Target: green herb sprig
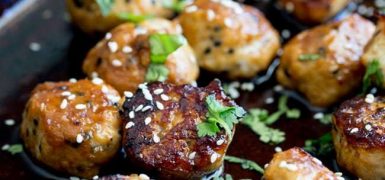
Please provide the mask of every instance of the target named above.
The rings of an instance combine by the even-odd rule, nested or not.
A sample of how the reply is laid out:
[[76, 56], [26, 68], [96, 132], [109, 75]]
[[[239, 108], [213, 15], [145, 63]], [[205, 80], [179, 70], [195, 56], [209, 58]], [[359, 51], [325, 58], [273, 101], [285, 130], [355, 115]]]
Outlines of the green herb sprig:
[[15, 154], [23, 152], [23, 146], [20, 144], [14, 144], [12, 145], [11, 145], [8, 147], [4, 149], [3, 150], [8, 152], [12, 154], [12, 155], [16, 155]]
[[225, 155], [224, 160], [229, 162], [232, 163], [236, 163], [240, 164], [243, 169], [252, 170], [257, 172], [261, 174], [262, 174], [264, 173], [264, 169], [259, 165], [255, 162], [250, 160], [245, 159], [233, 156], [226, 156]]
[[321, 55], [319, 54], [301, 54], [298, 58], [298, 60], [303, 61], [313, 61], [317, 60], [321, 58]]
[[98, 5], [102, 15], [104, 16], [108, 16], [110, 13], [115, 2], [114, 0], [96, 0], [97, 5]]
[[317, 156], [321, 156], [330, 154], [333, 151], [334, 147], [332, 141], [332, 136], [330, 132], [325, 134], [324, 135], [317, 139], [310, 139], [305, 141], [305, 146], [302, 148], [308, 152], [315, 154]]
[[366, 70], [363, 80], [363, 93], [365, 93], [368, 91], [370, 87], [374, 86], [378, 87], [382, 87], [384, 83], [384, 76], [382, 72], [381, 65], [378, 59], [375, 59], [371, 61], [367, 67]]
[[131, 22], [137, 24], [145, 20], [153, 18], [155, 16], [149, 15], [139, 15], [131, 13], [125, 12], [123, 13], [118, 14], [118, 17], [123, 20], [126, 21]]

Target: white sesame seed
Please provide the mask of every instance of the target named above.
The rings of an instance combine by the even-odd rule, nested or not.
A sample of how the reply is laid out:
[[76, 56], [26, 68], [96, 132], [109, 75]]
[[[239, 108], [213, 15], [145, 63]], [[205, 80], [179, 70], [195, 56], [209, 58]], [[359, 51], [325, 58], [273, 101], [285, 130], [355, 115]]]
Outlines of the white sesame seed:
[[76, 142], [80, 144], [81, 143], [83, 142], [84, 138], [81, 134], [78, 134], [76, 137]]
[[370, 124], [366, 124], [365, 127], [365, 128], [367, 131], [371, 131], [372, 130], [372, 126]]
[[134, 122], [130, 121], [126, 124], [125, 129], [128, 129], [134, 126], [136, 124]]
[[210, 162], [213, 163], [217, 160], [218, 156], [219, 155], [215, 152], [211, 155], [210, 160]]
[[153, 136], [153, 140], [155, 143], [159, 143], [160, 141], [160, 139], [158, 135], [154, 133]]
[[101, 91], [106, 94], [108, 94], [109, 90], [107, 86], [103, 85]]
[[133, 93], [129, 91], [124, 91], [124, 93], [125, 97], [129, 98], [133, 97]]
[[138, 87], [140, 89], [147, 89], [147, 84], [145, 83], [141, 83], [143, 84], [139, 84]]
[[298, 169], [298, 167], [294, 164], [287, 163], [286, 161], [281, 161], [279, 165], [280, 168], [285, 168], [291, 171], [297, 171]]
[[195, 158], [196, 154], [195, 150], [194, 152], [190, 153], [188, 157], [190, 160]]
[[275, 87], [274, 85], [274, 90], [275, 92], [279, 92], [283, 90], [283, 87], [280, 85], [276, 85]]
[[115, 58], [112, 62], [112, 65], [116, 67], [118, 67], [122, 66], [122, 62], [120, 60], [116, 59]]
[[1, 149], [4, 151], [9, 149], [10, 147], [10, 145], [8, 144], [4, 144]]
[[111, 101], [113, 103], [118, 103], [120, 100], [120, 96], [117, 96], [112, 94], [108, 94], [107, 97], [107, 99]]
[[145, 124], [146, 125], [150, 124], [152, 120], [151, 117], [149, 117], [145, 118], [145, 122], [144, 120]]
[[322, 119], [324, 117], [324, 113], [320, 112], [319, 112], [313, 115], [314, 120], [315, 119]]
[[144, 106], [142, 104], [138, 106], [135, 110], [136, 112], [141, 110], [141, 108], [142, 110]]
[[369, 104], [374, 102], [375, 100], [375, 98], [373, 94], [367, 94], [365, 98], [365, 102], [369, 103]]
[[207, 19], [210, 21], [214, 20], [215, 16], [216, 16], [214, 11], [210, 9], [207, 11]]
[[285, 29], [281, 32], [281, 36], [285, 39], [286, 39], [290, 38], [291, 34], [290, 30], [286, 29]]
[[36, 42], [33, 42], [29, 44], [29, 46], [30, 50], [36, 52], [40, 51], [41, 47], [41, 45], [40, 44]]
[[99, 77], [98, 73], [96, 72], [92, 72], [91, 75], [92, 78], [95, 78]]
[[270, 165], [268, 163], [264, 165], [264, 169], [265, 169]]
[[74, 78], [70, 78], [69, 81], [71, 83], [76, 83], [78, 81]]
[[240, 89], [241, 87], [241, 90], [249, 91], [253, 91], [254, 89], [254, 84], [250, 82], [251, 83], [246, 82], [244, 83], [242, 83]]
[[107, 34], [106, 32], [105, 39], [107, 39], [108, 40], [112, 38], [112, 35], [109, 31]]
[[130, 111], [129, 114], [129, 118], [132, 119], [136, 116], [135, 115], [134, 111]]
[[340, 177], [344, 174], [342, 172], [335, 172], [335, 175]]
[[139, 26], [135, 28], [134, 35], [137, 36], [137, 35], [146, 34], [147, 32], [147, 30]]
[[357, 128], [352, 128], [350, 131], [351, 134], [358, 132], [360, 130]]
[[126, 53], [131, 53], [133, 51], [131, 47], [128, 46], [124, 46], [122, 49], [123, 52]]
[[282, 148], [278, 146], [274, 148], [275, 152], [282, 152]]
[[220, 140], [216, 141], [216, 144], [219, 146], [223, 144], [224, 143], [224, 139], [218, 139]]
[[[344, 179], [346, 178], [342, 177], [337, 176], [337, 180], [346, 180]], [[361, 179], [359, 178], [359, 180], [363, 180]]]
[[92, 79], [92, 83], [96, 85], [99, 85], [103, 84], [104, 81], [101, 79], [97, 77], [96, 77]]
[[71, 92], [67, 91], [65, 91], [60, 94], [63, 96], [70, 96], [71, 94]]
[[315, 158], [311, 159], [316, 163], [320, 165], [324, 164], [319, 160], [320, 159]]
[[145, 174], [140, 174], [139, 177], [140, 180], [150, 180], [150, 177]]
[[224, 22], [227, 27], [231, 28], [233, 24], [232, 20], [228, 18], [226, 18]]
[[170, 100], [170, 97], [164, 94], [160, 94], [162, 95], [160, 96], [163, 101], [167, 101]]
[[68, 103], [67, 99], [63, 99], [60, 105], [60, 109], [65, 109], [67, 107]]
[[72, 95], [68, 96], [68, 100], [73, 100], [77, 97], [76, 96], [75, 94], [70, 94]]
[[77, 104], [75, 107], [75, 109], [82, 110], [87, 108], [85, 104]]
[[269, 97], [265, 99], [265, 103], [267, 104], [270, 104], [274, 103], [274, 98], [273, 97]]
[[164, 92], [164, 90], [162, 89], [156, 89], [155, 91], [154, 89], [154, 94], [157, 95], [158, 95]]
[[7, 119], [4, 121], [5, 125], [9, 126], [13, 126], [15, 124], [15, 120], [11, 119]]
[[68, 179], [73, 180], [80, 180], [80, 178], [78, 177], [72, 176]]
[[156, 101], [156, 105], [159, 110], [163, 110], [164, 108], [163, 104], [158, 101]]
[[192, 6], [189, 6], [185, 8], [185, 12], [189, 13], [194, 12], [198, 10], [198, 7], [194, 5], [190, 5]]
[[114, 53], [118, 50], [118, 45], [115, 41], [111, 41], [107, 43], [108, 46], [111, 52]]
[[152, 106], [148, 106], [150, 105], [146, 106], [142, 109], [142, 112], [144, 112], [150, 109], [152, 109]]
[[144, 93], [144, 98], [147, 100], [152, 101], [153, 99], [153, 98], [149, 90], [147, 89], [142, 89], [143, 95]]
[[95, 180], [99, 179], [99, 177], [100, 176], [96, 175], [95, 176], [94, 175], [92, 179]]

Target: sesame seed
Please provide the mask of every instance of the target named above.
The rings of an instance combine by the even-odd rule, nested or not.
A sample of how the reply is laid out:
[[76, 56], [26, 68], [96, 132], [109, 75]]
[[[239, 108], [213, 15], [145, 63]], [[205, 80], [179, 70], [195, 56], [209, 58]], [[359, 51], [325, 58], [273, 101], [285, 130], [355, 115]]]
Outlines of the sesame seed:
[[[337, 177], [337, 180], [345, 180], [345, 178], [341, 177]], [[360, 178], [359, 180], [361, 180]]]
[[311, 159], [316, 163], [320, 165], [324, 164], [319, 160], [320, 159], [315, 158]]
[[117, 96], [112, 94], [108, 94], [107, 97], [107, 99], [111, 101], [112, 103], [116, 103], [120, 101], [120, 96]]
[[15, 124], [15, 120], [11, 119], [7, 119], [4, 121], [5, 125], [9, 126], [13, 126]]
[[275, 152], [282, 152], [282, 148], [278, 146], [274, 148]]
[[224, 22], [227, 27], [231, 28], [233, 24], [232, 20], [228, 18], [226, 18]]
[[68, 96], [68, 100], [73, 100], [77, 97], [76, 96], [75, 94], [70, 94], [72, 95]]
[[109, 90], [107, 86], [103, 85], [101, 91], [106, 94], [110, 91]]
[[125, 97], [129, 98], [133, 97], [133, 93], [129, 91], [124, 91], [124, 93]]
[[4, 144], [1, 149], [4, 151], [9, 149], [10, 147], [10, 145], [8, 144]]
[[219, 155], [215, 152], [211, 155], [210, 160], [210, 162], [213, 163], [217, 160], [218, 156]]
[[144, 120], [145, 124], [146, 125], [150, 124], [152, 120], [151, 117], [149, 117], [145, 118], [145, 122]]
[[366, 124], [365, 127], [365, 128], [367, 131], [371, 131], [372, 130], [372, 126], [370, 124]]
[[163, 104], [158, 101], [156, 101], [156, 105], [159, 110], [163, 110], [164, 108]]
[[107, 43], [108, 46], [111, 52], [114, 53], [118, 50], [118, 45], [115, 41], [111, 41]]
[[101, 79], [97, 77], [96, 77], [92, 79], [92, 83], [96, 85], [101, 85], [104, 81]]
[[71, 94], [71, 92], [67, 91], [65, 91], [60, 94], [63, 96], [70, 96]]
[[297, 171], [298, 169], [298, 167], [294, 164], [287, 163], [286, 161], [281, 161], [279, 165], [280, 168], [285, 168], [291, 171]]
[[344, 174], [342, 172], [335, 172], [335, 175], [340, 177]]
[[100, 176], [96, 175], [95, 176], [94, 175], [92, 179], [95, 180], [99, 179], [99, 177]]
[[83, 142], [84, 138], [81, 134], [78, 134], [76, 138], [76, 142], [80, 144], [81, 143]]
[[284, 88], [280, 85], [276, 85], [275, 87], [274, 85], [274, 91], [277, 92], [281, 92], [283, 89]]
[[190, 153], [188, 157], [190, 159], [194, 159], [196, 155], [196, 154], [195, 150], [194, 152]]
[[136, 112], [141, 110], [141, 108], [142, 110], [144, 106], [143, 105], [139, 105], [135, 110]]
[[129, 114], [129, 118], [132, 119], [135, 117], [134, 111], [130, 111]]
[[74, 78], [70, 78], [69, 81], [71, 83], [76, 83], [78, 81]]
[[367, 94], [365, 98], [365, 102], [369, 103], [370, 104], [374, 102], [375, 100], [375, 98], [373, 94]]
[[270, 104], [274, 103], [274, 98], [273, 97], [269, 97], [265, 99], [265, 103], [267, 104]]
[[75, 109], [82, 110], [87, 108], [85, 104], [77, 104], [75, 107]]
[[140, 84], [138, 85], [139, 89], [147, 89], [147, 84], [145, 83]]
[[264, 169], [265, 169], [270, 165], [268, 163], [264, 165]]
[[210, 22], [211, 21], [215, 18], [215, 12], [213, 10], [209, 9], [207, 12], [207, 18]]
[[155, 143], [159, 143], [160, 141], [160, 139], [158, 135], [154, 133], [153, 136], [153, 140]]
[[319, 112], [313, 115], [314, 120], [315, 119], [322, 119], [324, 117], [324, 113], [320, 112]]
[[109, 31], [107, 34], [106, 32], [105, 39], [107, 39], [108, 40], [112, 38], [112, 35]]
[[139, 177], [140, 180], [150, 180], [150, 177], [145, 174], [140, 174]]
[[128, 129], [134, 126], [135, 124], [135, 123], [131, 121], [127, 123], [125, 127], [125, 129]]
[[155, 91], [154, 89], [154, 94], [158, 95], [164, 92], [164, 90], [162, 89], [156, 89]]
[[122, 62], [120, 60], [116, 59], [115, 58], [112, 62], [112, 65], [116, 67], [118, 67], [122, 66]]
[[152, 106], [148, 106], [150, 105], [146, 106], [142, 109], [142, 112], [144, 112], [150, 109], [152, 109]]
[[134, 35], [137, 36], [137, 35], [146, 34], [147, 32], [147, 30], [139, 26], [135, 28]]
[[249, 91], [253, 91], [254, 89], [254, 84], [250, 82], [251, 83], [244, 82], [246, 83], [242, 83], [240, 89], [241, 87], [241, 90]]
[[128, 46], [124, 46], [122, 49], [123, 52], [126, 53], [130, 53], [134, 50], [132, 48]]
[[185, 8], [185, 12], [189, 13], [194, 12], [198, 10], [198, 7], [194, 5], [190, 5], [192, 6], [189, 6]]
[[291, 34], [290, 30], [286, 29], [285, 29], [281, 32], [281, 36], [285, 39], [286, 39], [290, 38]]
[[95, 78], [99, 77], [98, 73], [96, 72], [92, 72], [91, 75], [92, 78]]
[[223, 144], [224, 143], [224, 139], [218, 139], [220, 140], [216, 141], [216, 144], [219, 146]]
[[72, 176], [68, 179], [73, 180], [80, 180], [80, 178], [78, 177]]
[[354, 128], [350, 130], [351, 135], [352, 134], [358, 132], [360, 130], [358, 128]]
[[65, 109], [67, 107], [68, 103], [67, 99], [63, 99], [60, 105], [61, 110], [62, 109]]
[[29, 47], [31, 51], [36, 52], [40, 51], [41, 47], [41, 45], [40, 44], [36, 42], [33, 42], [29, 44]]
[[163, 101], [167, 101], [170, 100], [170, 97], [164, 94], [163, 94], [160, 96]]
[[142, 89], [143, 95], [144, 93], [144, 98], [150, 101], [154, 100], [153, 99], [153, 98], [149, 90], [147, 89]]

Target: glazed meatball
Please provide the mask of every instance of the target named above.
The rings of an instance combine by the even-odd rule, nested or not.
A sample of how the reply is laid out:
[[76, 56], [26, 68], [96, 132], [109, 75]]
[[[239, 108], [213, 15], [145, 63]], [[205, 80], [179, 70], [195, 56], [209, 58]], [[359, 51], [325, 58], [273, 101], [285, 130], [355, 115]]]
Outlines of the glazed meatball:
[[341, 21], [319, 26], [303, 32], [296, 36], [285, 46], [280, 65], [277, 71], [277, 80], [283, 85], [289, 88], [295, 89], [304, 94], [309, 101], [314, 105], [324, 107], [330, 106], [349, 94], [360, 85], [363, 76], [364, 68], [360, 60], [362, 54], [365, 46], [371, 38], [375, 30], [374, 24], [358, 15], [353, 15]]
[[[115, 0], [111, 2], [112, 6], [110, 11], [108, 15], [103, 15], [96, 1], [97, 0], [66, 0], [67, 8], [71, 16], [73, 22], [85, 32], [90, 33], [102, 32], [106, 32], [110, 30], [116, 26], [125, 22], [126, 20], [119, 18], [120, 13], [129, 13], [137, 15], [149, 15], [159, 17], [170, 17], [173, 15], [173, 11], [165, 7], [163, 0], [129, 0], [131, 1], [123, 0]], [[171, 0], [172, 3], [176, 0]]]
[[116, 104], [120, 99], [118, 92], [108, 85], [104, 84], [99, 78], [92, 81], [88, 80], [81, 80], [77, 82], [59, 82], [55, 83], [49, 82], [38, 85], [33, 91], [25, 109], [21, 126], [21, 136], [24, 141], [25, 146], [34, 158], [46, 165], [56, 170], [80, 177], [89, 178], [97, 174], [101, 166], [111, 159], [117, 151], [120, 145], [121, 138], [119, 132], [121, 121], [119, 117], [118, 108]]
[[222, 129], [214, 136], [199, 136], [197, 125], [206, 121], [206, 115], [208, 112], [207, 98], [211, 97], [221, 104], [227, 107], [239, 107], [230, 99], [223, 92], [219, 81], [215, 81], [203, 88], [195, 87], [191, 85], [183, 85], [179, 86], [157, 82], [146, 85], [142, 84], [132, 99], [126, 99], [123, 106], [124, 114], [123, 147], [128, 158], [136, 164], [149, 170], [158, 170], [161, 176], [188, 179], [201, 177], [217, 170], [223, 163], [224, 156], [232, 138], [234, 130], [229, 134]]
[[265, 170], [264, 175], [264, 179], [269, 180], [288, 180], [292, 179], [303, 180], [312, 180], [310, 179], [317, 180], [338, 180], [343, 178], [335, 174], [327, 168], [323, 166], [321, 161], [313, 157], [309, 154], [300, 148], [295, 147], [286, 151], [277, 153], [274, 156], [274, 157]]
[[279, 36], [276, 31], [260, 11], [252, 7], [228, 0], [217, 1], [197, 0], [194, 4], [187, 6], [181, 14], [179, 19], [185, 35], [194, 50], [201, 67], [210, 71], [227, 74], [231, 78], [249, 78], [255, 76], [257, 73], [266, 69], [275, 55], [280, 46]]
[[[117, 27], [106, 35], [105, 39], [101, 40], [88, 54], [83, 65], [83, 70], [91, 77], [95, 72], [103, 79], [114, 87], [120, 92], [129, 91], [135, 91], [138, 85], [146, 81], [145, 77], [150, 65], [150, 57], [149, 36], [152, 34], [168, 34], [181, 35], [181, 26], [177, 23], [162, 19], [151, 19], [143, 22], [137, 26], [130, 23], [123, 24]], [[186, 84], [194, 82], [197, 78], [199, 73], [199, 67], [193, 52], [187, 42], [185, 44], [169, 55], [164, 65], [169, 71], [166, 82], [177, 84]]]
[[118, 175], [120, 174], [116, 175], [106, 176], [100, 178], [100, 180], [150, 180], [149, 176], [145, 175], [147, 174], [142, 174], [136, 175], [138, 174], [124, 175]]
[[332, 131], [334, 144], [336, 152], [336, 157], [338, 164], [360, 178], [367, 180], [378, 180], [385, 179], [385, 102], [385, 98], [381, 96], [376, 97], [371, 94], [366, 95], [366, 96], [354, 98], [343, 103], [334, 114], [333, 121], [333, 129]]
[[295, 16], [301, 21], [312, 24], [319, 23], [323, 22], [329, 19], [335, 15], [345, 7], [350, 1], [351, 0], [279, 0], [279, 4], [290, 13], [291, 13]]

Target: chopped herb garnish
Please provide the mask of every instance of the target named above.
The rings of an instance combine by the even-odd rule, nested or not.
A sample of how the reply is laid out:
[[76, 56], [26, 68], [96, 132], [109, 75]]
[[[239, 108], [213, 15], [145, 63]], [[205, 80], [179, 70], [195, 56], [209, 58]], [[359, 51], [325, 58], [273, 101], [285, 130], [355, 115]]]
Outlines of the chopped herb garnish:
[[310, 153], [312, 153], [316, 155], [316, 156], [320, 156], [327, 155], [332, 152], [332, 151], [334, 147], [332, 141], [332, 136], [330, 132], [325, 134], [318, 139], [314, 139], [306, 140], [305, 143], [305, 147], [304, 145], [303, 149]]
[[318, 120], [323, 124], [328, 125], [326, 124], [331, 124], [332, 120], [332, 114], [326, 114], [321, 118]]
[[369, 64], [366, 69], [366, 72], [363, 79], [363, 93], [366, 93], [369, 89], [370, 87], [374, 86], [378, 87], [382, 87], [384, 83], [384, 76], [382, 72], [381, 65], [379, 61], [380, 60], [374, 59]]
[[259, 173], [263, 174], [264, 172], [263, 168], [260, 166], [255, 162], [250, 160], [244, 159], [238, 157], [230, 156], [225, 156], [224, 159], [229, 162], [232, 163], [236, 163], [241, 164], [242, 169], [253, 170]]
[[136, 24], [141, 22], [147, 19], [150, 19], [154, 17], [151, 15], [138, 15], [131, 13], [125, 12], [123, 13], [118, 14], [118, 17], [123, 20], [134, 23]]
[[166, 0], [163, 2], [163, 6], [166, 8], [173, 10], [173, 11], [178, 13], [182, 11], [187, 4], [189, 2], [185, 0]]
[[321, 59], [321, 55], [317, 54], [302, 54], [297, 58], [301, 61], [314, 61], [319, 59], [320, 57]]
[[217, 176], [212, 179], [216, 180], [233, 180], [232, 176], [230, 174], [226, 174], [224, 175], [226, 176], [222, 177]]
[[208, 111], [206, 117], [207, 117], [206, 121], [201, 123], [197, 125], [198, 132], [198, 136], [200, 137], [207, 136], [214, 136], [220, 131], [220, 127], [224, 129], [227, 135], [231, 138], [232, 136], [232, 131], [234, 124], [238, 123], [240, 118], [244, 117], [245, 112], [242, 107], [236, 106], [232, 106], [230, 107], [222, 105], [219, 101], [216, 100], [215, 95], [208, 95], [205, 100]]
[[169, 55], [175, 51], [184, 44], [186, 43], [186, 39], [181, 35], [161, 34], [151, 34], [149, 38], [150, 47], [151, 51], [150, 58], [152, 63], [163, 64], [166, 60]]
[[13, 155], [19, 153], [23, 152], [23, 146], [20, 144], [15, 144], [11, 145], [5, 149], [2, 150], [7, 151]]
[[145, 77], [145, 81], [148, 82], [160, 81], [161, 82], [165, 81], [167, 79], [169, 72], [165, 65], [161, 64], [150, 64], [147, 70], [147, 72]]
[[96, 0], [97, 5], [98, 5], [101, 12], [103, 16], [107, 16], [109, 15], [114, 4], [114, 0]]

